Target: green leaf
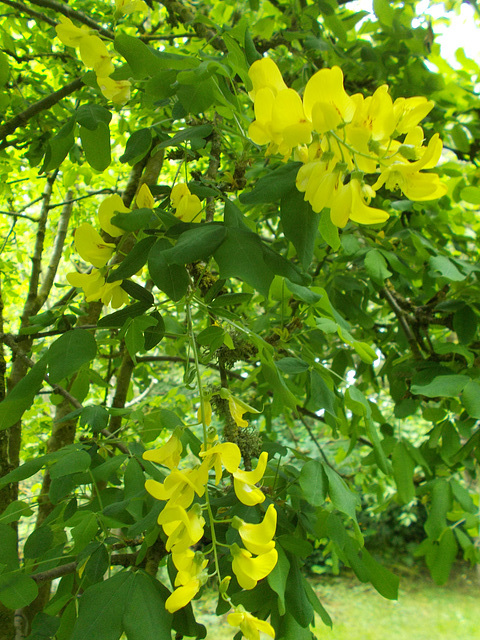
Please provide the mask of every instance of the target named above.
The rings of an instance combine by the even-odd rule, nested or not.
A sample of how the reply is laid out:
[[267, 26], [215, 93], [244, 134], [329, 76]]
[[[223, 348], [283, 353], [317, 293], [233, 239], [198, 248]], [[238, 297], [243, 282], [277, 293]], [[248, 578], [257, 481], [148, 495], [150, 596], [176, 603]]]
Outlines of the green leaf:
[[125, 335], [125, 343], [131, 358], [135, 363], [135, 357], [138, 352], [144, 349], [145, 344], [144, 333], [148, 328], [153, 327], [156, 323], [154, 319], [150, 316], [139, 316], [132, 319]]
[[119, 640], [123, 629], [123, 617], [128, 596], [128, 588], [124, 588], [129, 581], [132, 574], [123, 571], [102, 582], [87, 588], [80, 597], [79, 602], [78, 618], [75, 625], [71, 640]]
[[391, 4], [388, 0], [373, 0], [373, 7], [375, 14], [381, 23], [390, 27], [392, 26], [394, 15], [395, 15], [394, 10]]
[[75, 142], [75, 118], [70, 118], [54, 137], [49, 140], [43, 164], [40, 173], [52, 171], [54, 169], [58, 168], [66, 157]]
[[156, 223], [156, 219], [151, 209], [145, 208], [137, 209], [128, 213], [118, 213], [113, 216], [111, 220], [111, 223], [127, 231], [137, 231], [154, 226]]
[[302, 164], [294, 162], [292, 163], [282, 164], [281, 166], [271, 171], [265, 176], [258, 180], [253, 190], [246, 193], [242, 193], [239, 198], [242, 203], [246, 205], [252, 205], [275, 202], [284, 196], [295, 187], [296, 176]]
[[216, 94], [216, 84], [212, 78], [207, 79], [191, 85], [179, 85], [177, 89], [176, 93], [182, 106], [184, 107], [186, 114], [196, 115], [204, 112], [214, 103]]
[[77, 523], [71, 530], [72, 537], [75, 543], [73, 553], [77, 553], [86, 547], [88, 543], [92, 540], [97, 532], [99, 527], [96, 514], [91, 511], [78, 511], [73, 517]]
[[165, 609], [165, 590], [160, 590], [158, 582], [141, 571], [136, 571], [130, 578], [128, 584], [128, 594], [123, 615], [123, 628], [128, 640], [171, 640], [171, 615]]
[[377, 562], [366, 549], [362, 549], [361, 554], [363, 563], [368, 571], [370, 581], [377, 591], [384, 597], [391, 600], [397, 600], [398, 598], [399, 577], [394, 574]]
[[328, 479], [328, 492], [332, 502], [336, 509], [348, 515], [354, 520], [356, 520], [356, 514], [357, 496], [351, 490], [343, 479], [329, 466], [322, 463], [325, 472]]
[[446, 480], [441, 479], [437, 479], [433, 485], [432, 494], [432, 498], [427, 520], [426, 521], [424, 527], [427, 534], [432, 540], [437, 540], [445, 529], [447, 524], [446, 520], [447, 512], [452, 508], [452, 495], [450, 486]]
[[143, 128], [133, 132], [127, 142], [124, 154], [119, 159], [120, 162], [124, 163], [128, 162], [132, 166], [144, 158], [150, 150], [153, 138], [150, 128]]
[[472, 380], [466, 384], [467, 385], [463, 388], [462, 397], [462, 401], [466, 411], [471, 417], [476, 419], [480, 419], [480, 384], [476, 381]]
[[278, 369], [285, 373], [292, 375], [299, 374], [308, 371], [309, 367], [308, 363], [298, 358], [290, 357], [286, 357], [276, 361], [276, 365]]
[[325, 503], [327, 490], [327, 486], [326, 479], [322, 464], [317, 460], [310, 460], [304, 464], [299, 475], [298, 481], [307, 502], [314, 506], [321, 506]]
[[14, 528], [2, 522], [0, 525], [0, 553], [1, 563], [7, 571], [13, 571], [18, 568], [19, 564], [17, 534]]
[[84, 127], [80, 126], [80, 136], [86, 159], [90, 166], [97, 171], [102, 172], [111, 164], [110, 134], [109, 126], [104, 122], [99, 122], [97, 128], [93, 131]]
[[426, 555], [426, 562], [433, 579], [438, 585], [442, 585], [447, 582], [452, 566], [457, 556], [458, 546], [453, 532], [448, 526], [443, 532], [440, 538], [439, 542], [430, 542]]
[[94, 359], [96, 355], [97, 347], [95, 339], [91, 332], [83, 329], [76, 329], [67, 332], [52, 343], [46, 355], [46, 362], [48, 362], [49, 376], [50, 383], [57, 383], [77, 372], [81, 366], [89, 362]]
[[52, 479], [63, 477], [63, 476], [85, 471], [90, 467], [91, 461], [90, 455], [83, 449], [71, 451], [62, 456], [50, 469], [50, 475]]
[[43, 525], [35, 529], [29, 536], [25, 542], [23, 551], [25, 558], [33, 559], [41, 557], [43, 555], [51, 548], [54, 541], [54, 535], [49, 526], [43, 524]]
[[28, 460], [23, 464], [1, 478], [0, 479], [0, 489], [10, 483], [15, 483], [26, 479], [32, 476], [38, 472], [52, 455], [53, 454], [47, 454], [47, 455]]
[[24, 412], [33, 405], [35, 396], [42, 385], [44, 377], [46, 373], [46, 363], [45, 358], [43, 358], [33, 366], [26, 376], [24, 376], [0, 404], [0, 430], [9, 428], [21, 419]]
[[0, 600], [6, 608], [14, 610], [22, 608], [28, 605], [37, 597], [38, 593], [37, 583], [31, 578], [19, 572], [11, 572], [0, 575]]
[[165, 148], [171, 146], [181, 146], [181, 143], [188, 141], [201, 140], [207, 138], [213, 132], [213, 127], [210, 125], [204, 124], [206, 125], [199, 125], [190, 127], [183, 129], [170, 138], [160, 143], [156, 146], [156, 149]]
[[[140, 302], [148, 304], [149, 306], [153, 305], [155, 301], [153, 295], [149, 290], [133, 281], [127, 279], [122, 282], [121, 287], [132, 297], [140, 301]], [[134, 318], [135, 317], [140, 314], [135, 314]]]
[[403, 442], [397, 442], [392, 454], [392, 460], [393, 472], [398, 494], [403, 503], [408, 504], [415, 496], [415, 486], [413, 482], [413, 475], [415, 464]]
[[313, 622], [314, 611], [311, 603], [305, 591], [304, 583], [305, 581], [300, 571], [298, 559], [293, 555], [290, 560], [290, 569], [286, 585], [286, 589], [285, 593], [286, 597], [285, 601], [287, 613], [290, 613], [299, 625], [304, 628], [309, 626]]
[[151, 306], [151, 302], [140, 301], [119, 310], [100, 319], [96, 324], [100, 327], [122, 327], [126, 320], [144, 314]]
[[293, 185], [291, 189], [284, 193], [280, 205], [280, 215], [284, 236], [291, 241], [295, 248], [299, 259], [304, 269], [308, 269], [312, 261], [320, 215], [313, 212], [310, 204], [304, 200], [302, 193]]
[[29, 517], [34, 514], [32, 510], [27, 503], [19, 500], [15, 500], [9, 504], [0, 516], [0, 522], [6, 524], [13, 522], [17, 522], [21, 517]]
[[267, 298], [269, 289], [274, 275], [263, 259], [263, 251], [261, 239], [255, 234], [237, 227], [228, 227], [225, 239], [213, 255], [219, 267], [220, 278], [236, 277], [249, 284]]
[[338, 227], [331, 222], [330, 210], [324, 208], [320, 214], [319, 231], [321, 236], [327, 245], [331, 247], [335, 252], [339, 249], [341, 242]]
[[76, 112], [76, 120], [79, 125], [91, 131], [95, 131], [101, 123], [108, 125], [112, 118], [111, 112], [107, 109], [99, 105], [92, 103], [88, 104], [85, 104], [79, 107]]
[[465, 375], [444, 375], [440, 376], [437, 376], [430, 382], [425, 385], [415, 384], [411, 384], [411, 393], [428, 397], [458, 397], [463, 390], [470, 381], [469, 377]]
[[126, 59], [133, 72], [136, 79], [142, 79], [149, 76], [153, 76], [165, 70], [172, 70], [191, 69], [199, 66], [200, 61], [194, 57], [186, 56], [155, 50], [145, 44], [138, 38], [124, 34], [120, 34], [115, 38], [114, 45], [115, 49]]
[[141, 432], [142, 440], [147, 443], [151, 442], [157, 438], [164, 429], [173, 432], [176, 428], [180, 428], [184, 427], [184, 423], [180, 419], [173, 411], [161, 408], [150, 412], [144, 416], [144, 423]]
[[109, 416], [110, 415], [106, 408], [100, 405], [91, 405], [83, 408], [80, 415], [80, 426], [83, 427], [89, 425], [94, 433], [99, 433], [100, 431], [108, 426]]
[[480, 188], [473, 186], [469, 186], [462, 189], [460, 193], [461, 199], [469, 203], [476, 205], [480, 205]]
[[181, 234], [177, 243], [173, 248], [167, 249], [164, 253], [168, 262], [172, 264], [182, 265], [209, 258], [221, 244], [226, 237], [227, 233], [225, 226], [214, 223], [212, 224], [208, 223], [193, 229], [190, 229]]
[[110, 272], [107, 278], [107, 282], [112, 282], [128, 278], [135, 274], [146, 264], [148, 257], [148, 253], [151, 247], [155, 244], [156, 240], [155, 236], [148, 236], [135, 244], [118, 267]]
[[317, 371], [313, 370], [310, 374], [310, 395], [307, 406], [311, 410], [315, 412], [323, 410], [325, 411], [335, 418], [336, 418], [336, 411], [335, 407], [336, 397], [323, 378]]
[[299, 268], [289, 260], [284, 257], [275, 251], [270, 247], [262, 243], [263, 257], [265, 264], [271, 269], [274, 274], [287, 278], [291, 282], [295, 284], [302, 285], [308, 284], [312, 281], [310, 276], [301, 272]]
[[464, 305], [453, 314], [453, 328], [457, 335], [460, 343], [464, 345], [469, 345], [475, 338], [478, 323], [478, 319], [477, 315], [470, 306]]
[[168, 260], [165, 255], [165, 248], [172, 246], [164, 239], [160, 239], [151, 249], [148, 256], [148, 265], [150, 276], [157, 287], [171, 298], [175, 302], [181, 300], [186, 293], [190, 283], [190, 279], [186, 270], [183, 266], [172, 264], [168, 264]]
[[365, 256], [364, 263], [366, 271], [373, 281], [380, 285], [384, 284], [385, 279], [390, 277], [393, 273], [388, 270], [386, 261], [381, 252], [375, 248], [367, 252]]
[[444, 256], [432, 256], [429, 260], [430, 270], [429, 274], [433, 277], [444, 277], [452, 281], [456, 281], [457, 282], [465, 280], [467, 276], [459, 271], [453, 262], [448, 258]]
[[304, 586], [306, 594], [315, 611], [321, 618], [323, 623], [331, 628], [333, 627], [333, 623], [330, 616], [321, 603], [317, 595], [311, 586], [309, 580], [304, 580]]
[[278, 558], [277, 563], [272, 571], [268, 576], [268, 583], [272, 590], [278, 595], [279, 601], [279, 608], [280, 616], [284, 614], [286, 609], [285, 600], [285, 593], [290, 567], [290, 563], [285, 553], [281, 547], [277, 546]]
[[145, 351], [148, 351], [156, 346], [163, 338], [165, 334], [165, 324], [163, 318], [156, 310], [147, 316], [154, 321], [154, 324], [150, 324], [144, 331], [144, 347]]

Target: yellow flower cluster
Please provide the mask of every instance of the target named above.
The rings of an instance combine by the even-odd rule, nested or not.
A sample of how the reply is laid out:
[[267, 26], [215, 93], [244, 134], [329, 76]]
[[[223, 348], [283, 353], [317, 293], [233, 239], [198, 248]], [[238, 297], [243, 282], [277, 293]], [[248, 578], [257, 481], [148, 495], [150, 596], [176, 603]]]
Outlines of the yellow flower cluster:
[[[344, 227], [350, 219], [357, 223], [368, 224], [383, 222], [389, 217], [385, 211], [368, 206], [377, 190], [384, 185], [391, 190], [399, 188], [407, 198], [416, 201], [432, 200], [443, 196], [447, 191], [437, 174], [421, 171], [435, 167], [441, 157], [442, 143], [437, 134], [433, 135], [427, 147], [423, 146], [424, 134], [419, 122], [433, 109], [433, 103], [422, 97], [402, 98], [392, 101], [386, 85], [379, 87], [372, 96], [366, 97], [360, 94], [348, 95], [344, 88], [342, 70], [338, 67], [321, 69], [311, 77], [306, 86], [302, 99], [296, 91], [287, 87], [276, 64], [270, 58], [261, 58], [250, 67], [249, 74], [254, 87], [249, 96], [254, 100], [255, 121], [249, 126], [249, 137], [258, 145], [268, 144], [267, 154], [281, 153], [286, 161], [294, 149], [303, 164], [297, 175], [297, 186], [316, 213], [329, 208], [332, 222], [339, 227]], [[364, 181], [364, 174], [380, 174], [372, 186]]]
[[176, 183], [171, 191], [170, 198], [171, 203], [175, 210], [175, 215], [184, 222], [193, 222], [198, 216], [202, 209], [202, 205], [198, 196], [191, 193], [188, 187], [185, 183]]
[[60, 16], [60, 22], [55, 28], [59, 39], [67, 46], [79, 49], [80, 56], [86, 67], [94, 70], [97, 77], [97, 82], [104, 96], [116, 104], [123, 105], [129, 100], [131, 83], [127, 80], [115, 80], [110, 77], [115, 69], [112, 63], [111, 56], [104, 42], [96, 35], [92, 35], [89, 28], [83, 25], [79, 28], [74, 25], [70, 19], [64, 16]]
[[[104, 241], [96, 229], [90, 223], [83, 223], [75, 229], [74, 238], [75, 247], [81, 258], [96, 268], [89, 273], [70, 272], [65, 276], [72, 286], [82, 288], [85, 294], [87, 302], [101, 300], [104, 304], [109, 305], [116, 309], [128, 303], [128, 295], [121, 287], [121, 280], [107, 283], [104, 275], [100, 270], [104, 268], [112, 256], [115, 250], [115, 245]], [[106, 198], [101, 204], [98, 211], [99, 224], [103, 231], [115, 238], [120, 236], [125, 232], [111, 223], [112, 217], [117, 213], [129, 213], [130, 209], [125, 206], [120, 196], [116, 194]], [[154, 200], [148, 186], [144, 184], [140, 188], [136, 197], [136, 204], [140, 207], [147, 206], [154, 207]]]
[[[260, 456], [256, 469], [249, 471], [240, 470], [241, 454], [239, 447], [233, 443], [212, 443], [201, 453], [202, 463], [179, 470], [183, 444], [175, 433], [161, 448], [143, 453], [143, 458], [169, 468], [169, 473], [162, 483], [148, 478], [144, 487], [153, 497], [166, 503], [157, 520], [167, 537], [166, 550], [171, 553], [173, 563], [177, 569], [173, 592], [167, 600], [165, 605], [168, 611], [173, 612], [187, 605], [207, 579], [206, 568], [208, 561], [203, 554], [191, 548], [203, 537], [205, 523], [200, 502], [195, 500], [195, 496], [201, 498], [206, 494], [210, 468], [215, 470], [215, 484], [219, 483], [225, 470], [234, 477], [234, 491], [239, 501], [250, 506], [259, 504], [265, 500], [265, 494], [255, 485], [264, 476], [268, 455], [265, 451]], [[251, 589], [271, 572], [277, 563], [278, 555], [273, 538], [275, 534], [277, 518], [275, 507], [271, 504], [266, 511], [263, 521], [258, 524], [247, 523], [236, 517], [232, 524], [238, 531], [245, 549], [235, 544], [231, 545], [230, 550], [233, 557], [232, 570], [242, 588]]]

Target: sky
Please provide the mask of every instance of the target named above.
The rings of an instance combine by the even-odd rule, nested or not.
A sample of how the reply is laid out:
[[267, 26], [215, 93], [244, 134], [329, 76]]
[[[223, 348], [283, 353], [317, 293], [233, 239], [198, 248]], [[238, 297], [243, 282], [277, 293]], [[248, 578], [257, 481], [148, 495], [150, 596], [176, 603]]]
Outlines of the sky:
[[[457, 68], [461, 66], [455, 60], [455, 51], [462, 46], [467, 57], [480, 63], [480, 24], [475, 22], [474, 15], [474, 10], [472, 6], [464, 2], [461, 6], [460, 14], [456, 16], [454, 12], [449, 13], [451, 22], [449, 26], [438, 23], [434, 25], [435, 42], [440, 44], [442, 57], [446, 59], [450, 65]], [[421, 0], [416, 7], [418, 16], [431, 16], [434, 21], [447, 14], [442, 3], [431, 6], [428, 0]], [[355, 4], [361, 9], [373, 12], [372, 5], [372, 0], [358, 0]], [[418, 24], [424, 24], [423, 19]]]

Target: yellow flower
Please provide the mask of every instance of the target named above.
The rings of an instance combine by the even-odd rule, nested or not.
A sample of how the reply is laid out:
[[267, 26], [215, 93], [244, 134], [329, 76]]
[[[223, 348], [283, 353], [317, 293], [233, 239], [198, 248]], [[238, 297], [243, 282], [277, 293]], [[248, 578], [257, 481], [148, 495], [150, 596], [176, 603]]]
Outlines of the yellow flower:
[[162, 501], [167, 501], [172, 505], [178, 505], [186, 509], [191, 505], [195, 493], [200, 496], [204, 495], [206, 485], [208, 478], [208, 467], [205, 463], [194, 469], [189, 469], [185, 471], [174, 469], [165, 479], [163, 483], [148, 478], [145, 483], [146, 490], [155, 498]]
[[210, 466], [215, 465], [216, 483], [218, 485], [222, 475], [222, 465], [229, 473], [233, 473], [237, 471], [241, 460], [241, 453], [239, 447], [233, 443], [228, 442], [224, 443], [218, 444], [205, 451], [200, 453], [200, 456], [204, 458]]
[[262, 89], [267, 88], [272, 92], [273, 96], [277, 95], [277, 93], [287, 88], [280, 71], [275, 63], [269, 58], [263, 58], [254, 62], [249, 69], [248, 74], [253, 84], [253, 90], [249, 93], [250, 99], [255, 100], [257, 92]]
[[87, 274], [75, 272], [68, 273], [66, 277], [68, 281], [72, 286], [82, 288], [86, 297], [87, 302], [98, 300], [100, 300], [102, 288], [105, 283], [105, 279], [97, 269], [94, 269], [91, 273]]
[[113, 237], [118, 237], [126, 232], [112, 224], [111, 223], [111, 218], [117, 213], [129, 213], [130, 209], [124, 205], [122, 198], [117, 193], [104, 199], [100, 205], [98, 212], [99, 223], [103, 231], [104, 231]]
[[116, 9], [117, 13], [123, 15], [127, 15], [137, 11], [148, 11], [148, 5], [142, 0], [115, 0]]
[[410, 98], [398, 98], [394, 103], [393, 107], [396, 120], [396, 130], [398, 134], [407, 133], [420, 123], [432, 109], [434, 105], [433, 101], [429, 101], [424, 97], [412, 97]]
[[180, 440], [176, 435], [172, 435], [166, 443], [158, 449], [150, 450], [143, 453], [143, 459], [155, 462], [155, 463], [163, 465], [171, 469], [176, 468], [180, 462], [183, 446]]
[[389, 214], [382, 210], [367, 206], [362, 195], [362, 185], [358, 179], [352, 178], [348, 184], [344, 185], [339, 189], [338, 194], [332, 204], [330, 210], [330, 216], [333, 223], [342, 229], [347, 223], [349, 219], [362, 224], [373, 224], [383, 222], [388, 219]]
[[146, 208], [153, 209], [155, 205], [155, 201], [153, 197], [147, 184], [143, 183], [137, 193], [135, 200], [136, 200], [136, 204], [138, 208]]
[[162, 527], [165, 533], [168, 537], [166, 544], [166, 551], [174, 550], [177, 553], [181, 553], [191, 546], [195, 544], [202, 538], [204, 531], [205, 520], [201, 514], [201, 506], [195, 503], [192, 508], [187, 512], [184, 508], [178, 505], [167, 505], [162, 511], [158, 517], [158, 522]]
[[184, 607], [193, 599], [200, 589], [201, 584], [199, 578], [192, 578], [189, 582], [175, 589], [173, 593], [168, 597], [165, 603], [165, 609], [171, 613], [173, 613]]
[[105, 44], [98, 36], [93, 35], [89, 35], [79, 41], [80, 56], [83, 62], [88, 68], [92, 68], [99, 77], [104, 78], [113, 73], [115, 69], [111, 61], [111, 57]]
[[256, 469], [251, 471], [244, 471], [239, 469], [233, 473], [234, 479], [234, 489], [238, 499], [244, 504], [248, 506], [252, 506], [260, 503], [264, 501], [265, 497], [263, 493], [255, 484], [261, 480], [265, 472], [268, 458], [267, 452], [262, 452], [258, 460]]
[[276, 564], [278, 559], [278, 551], [274, 548], [267, 552], [254, 558], [249, 551], [240, 548], [235, 543], [231, 547], [233, 558], [232, 565], [232, 569], [236, 576], [239, 584], [244, 589], [249, 590], [254, 588], [259, 580], [263, 579], [272, 571]]
[[334, 170], [336, 163], [336, 159], [326, 161], [322, 160], [307, 163], [299, 169], [296, 180], [296, 186], [299, 191], [305, 191], [305, 200], [311, 203], [313, 211], [319, 213], [323, 208], [331, 206], [338, 192], [341, 176], [340, 172]]
[[119, 281], [109, 283], [105, 283], [101, 290], [101, 295], [100, 300], [106, 305], [110, 305], [112, 308], [117, 309], [124, 305], [128, 303], [129, 299], [128, 295], [125, 290], [121, 286], [121, 282]]
[[196, 218], [202, 209], [202, 205], [197, 195], [192, 195], [188, 187], [185, 183], [177, 183], [172, 189], [170, 196], [170, 198], [172, 205], [176, 210], [175, 215], [184, 222], [191, 222]]
[[[256, 524], [247, 523], [243, 521], [238, 527], [238, 530], [243, 543], [249, 552], [259, 555], [269, 552], [276, 545], [272, 538], [275, 534], [277, 521], [277, 513], [273, 504], [270, 504], [265, 514], [263, 522]], [[234, 521], [233, 526], [236, 526]]]
[[67, 46], [74, 47], [78, 47], [81, 40], [90, 35], [90, 30], [87, 26], [83, 25], [79, 28], [74, 25], [70, 19], [62, 15], [59, 16], [60, 24], [57, 24], [55, 28], [57, 35], [61, 42]]
[[102, 93], [107, 99], [121, 106], [125, 104], [130, 98], [131, 83], [127, 80], [115, 80], [109, 77], [104, 77], [97, 74], [97, 82]]
[[227, 620], [230, 625], [234, 626], [238, 626], [247, 640], [260, 640], [259, 632], [265, 633], [274, 639], [275, 637], [275, 633], [273, 627], [265, 621], [257, 618], [248, 612], [241, 605], [236, 608], [235, 612], [228, 615]]
[[211, 425], [212, 412], [212, 408], [211, 404], [208, 400], [204, 400], [200, 405], [197, 411], [197, 418], [199, 422], [203, 421], [207, 427]]
[[105, 243], [99, 233], [88, 223], [82, 223], [75, 231], [74, 237], [75, 245], [77, 251], [83, 259], [98, 268], [103, 268], [114, 253], [115, 245], [110, 243]]
[[409, 162], [402, 157], [382, 171], [377, 181], [373, 186], [376, 191], [385, 184], [388, 189], [393, 190], [398, 186], [407, 198], [413, 201], [425, 201], [440, 198], [447, 192], [447, 188], [441, 181], [437, 174], [420, 173], [420, 169], [427, 169], [435, 167], [439, 160], [442, 150], [442, 144], [438, 134], [434, 134], [421, 158], [414, 162]]
[[343, 86], [343, 72], [337, 65], [329, 69], [321, 69], [310, 78], [305, 88], [303, 99], [304, 109], [306, 117], [312, 121], [315, 130], [320, 133], [335, 129], [344, 123], [351, 121], [355, 112], [355, 102], [346, 93]]

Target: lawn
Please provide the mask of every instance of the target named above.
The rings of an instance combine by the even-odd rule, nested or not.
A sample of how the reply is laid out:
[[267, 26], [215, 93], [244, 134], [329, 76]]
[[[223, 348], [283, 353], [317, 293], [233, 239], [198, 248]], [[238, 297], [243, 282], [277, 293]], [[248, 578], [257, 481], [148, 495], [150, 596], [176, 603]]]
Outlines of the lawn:
[[[475, 581], [475, 573], [460, 573], [445, 586], [439, 587], [426, 577], [404, 577], [401, 581], [399, 601], [390, 601], [383, 598], [370, 586], [360, 583], [354, 577], [344, 576], [339, 578], [327, 576], [313, 579], [312, 583], [321, 601], [332, 617], [334, 624], [332, 631], [317, 619], [316, 637], [321, 640], [480, 640], [480, 587]], [[220, 620], [208, 612], [215, 610], [216, 601], [204, 597], [195, 603], [198, 619], [206, 625], [209, 632], [207, 638], [213, 637], [217, 640], [233, 639], [236, 630], [228, 625], [225, 617]]]

